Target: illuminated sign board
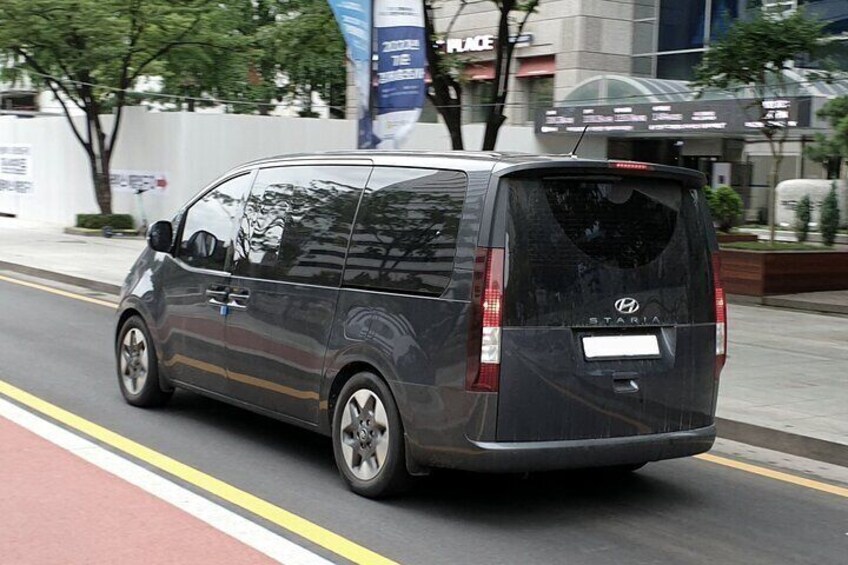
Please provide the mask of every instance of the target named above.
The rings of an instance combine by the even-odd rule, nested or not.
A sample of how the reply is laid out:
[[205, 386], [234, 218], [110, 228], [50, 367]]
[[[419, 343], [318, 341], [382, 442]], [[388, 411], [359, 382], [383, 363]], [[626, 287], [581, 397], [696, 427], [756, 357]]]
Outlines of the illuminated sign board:
[[812, 106], [810, 97], [765, 100], [761, 108], [753, 107], [744, 100], [694, 101], [671, 103], [606, 105], [602, 106], [573, 106], [552, 108], [538, 111], [536, 119], [536, 133], [547, 134], [581, 133], [585, 127], [587, 132], [617, 135], [654, 133], [658, 134], [727, 132], [738, 133], [755, 133], [763, 128], [765, 123], [781, 128], [810, 127]]

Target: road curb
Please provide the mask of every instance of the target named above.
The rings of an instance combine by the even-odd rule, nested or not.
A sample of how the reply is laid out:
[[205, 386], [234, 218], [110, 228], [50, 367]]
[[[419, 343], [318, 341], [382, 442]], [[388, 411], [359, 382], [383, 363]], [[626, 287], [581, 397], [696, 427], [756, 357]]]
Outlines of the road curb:
[[77, 286], [98, 292], [117, 295], [120, 294], [121, 286], [117, 285], [52, 271], [0, 260], [0, 269], [2, 269], [66, 284]]
[[774, 296], [752, 296], [733, 294], [727, 294], [727, 301], [731, 304], [751, 306], [761, 306], [828, 315], [848, 315], [848, 306], [828, 303], [799, 300]]
[[848, 445], [783, 431], [717, 417], [715, 418], [718, 437], [751, 445], [836, 465], [848, 467]]

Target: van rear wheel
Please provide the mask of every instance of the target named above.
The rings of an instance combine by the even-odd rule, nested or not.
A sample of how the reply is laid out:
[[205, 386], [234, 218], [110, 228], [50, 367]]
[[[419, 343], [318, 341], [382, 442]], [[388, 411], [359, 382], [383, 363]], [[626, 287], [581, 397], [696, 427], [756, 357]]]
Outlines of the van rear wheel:
[[357, 374], [345, 384], [335, 405], [332, 430], [335, 461], [343, 480], [354, 493], [371, 498], [379, 498], [400, 492], [408, 486], [409, 478], [405, 465], [403, 428], [397, 408], [390, 391], [384, 382], [372, 373], [364, 372]]

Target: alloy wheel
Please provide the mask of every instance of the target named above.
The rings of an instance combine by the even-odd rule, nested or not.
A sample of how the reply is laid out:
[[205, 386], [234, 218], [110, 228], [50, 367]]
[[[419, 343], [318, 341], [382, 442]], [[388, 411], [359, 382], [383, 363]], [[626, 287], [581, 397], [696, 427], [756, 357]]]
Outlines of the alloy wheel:
[[122, 381], [126, 390], [131, 394], [136, 395], [140, 393], [144, 386], [149, 372], [148, 345], [143, 332], [137, 328], [133, 327], [125, 334], [121, 344], [120, 355], [120, 368]]
[[364, 388], [356, 391], [347, 401], [340, 423], [341, 432], [339, 437], [344, 458], [348, 468], [358, 479], [366, 481], [375, 478], [385, 464], [389, 446], [389, 428], [388, 419], [384, 405], [375, 392]]

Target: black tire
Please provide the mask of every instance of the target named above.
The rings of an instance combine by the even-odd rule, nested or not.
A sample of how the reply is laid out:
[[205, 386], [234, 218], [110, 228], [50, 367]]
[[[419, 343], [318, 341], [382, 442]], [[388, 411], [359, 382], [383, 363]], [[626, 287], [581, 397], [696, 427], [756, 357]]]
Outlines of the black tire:
[[[396, 404], [388, 387], [380, 378], [370, 372], [362, 372], [353, 376], [343, 387], [334, 408], [332, 426], [333, 447], [336, 464], [343, 480], [354, 493], [370, 498], [379, 498], [397, 494], [408, 488], [410, 480], [405, 461], [405, 444], [403, 428]], [[382, 406], [384, 413], [374, 409], [376, 403], [370, 405], [371, 397], [376, 398]], [[359, 406], [359, 399], [368, 398], [364, 406]], [[379, 441], [386, 438], [385, 444]], [[358, 408], [363, 408], [355, 415]], [[358, 457], [359, 465], [355, 465]]]
[[[165, 405], [173, 394], [173, 391], [166, 391], [161, 388], [159, 377], [158, 358], [153, 341], [144, 321], [138, 316], [134, 315], [126, 320], [120, 331], [115, 345], [117, 378], [120, 390], [127, 403], [140, 407], [155, 407]], [[144, 375], [139, 371], [144, 369]], [[125, 344], [125, 340], [131, 342]]]

